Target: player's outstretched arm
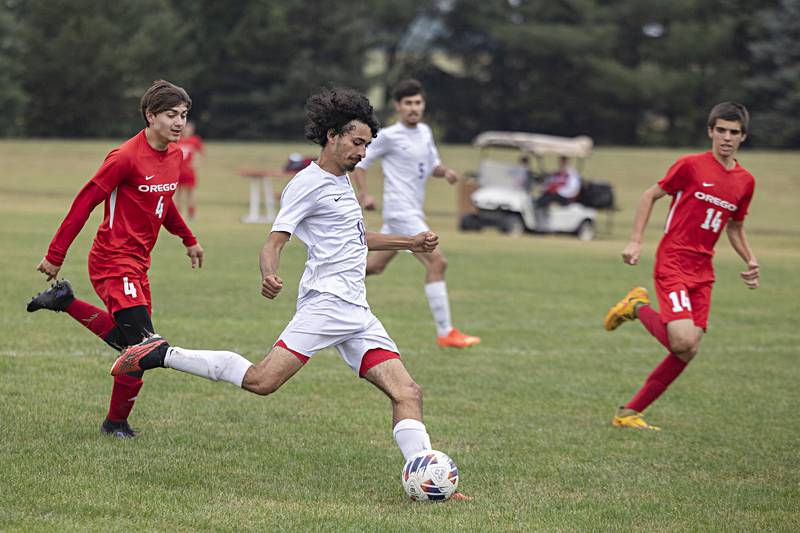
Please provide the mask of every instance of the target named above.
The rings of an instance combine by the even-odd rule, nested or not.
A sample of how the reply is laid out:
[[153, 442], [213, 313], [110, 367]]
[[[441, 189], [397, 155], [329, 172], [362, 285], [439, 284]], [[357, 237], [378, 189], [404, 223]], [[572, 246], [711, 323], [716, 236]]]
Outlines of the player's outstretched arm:
[[432, 174], [436, 177], [442, 177], [446, 179], [450, 185], [454, 184], [458, 181], [459, 177], [458, 173], [454, 170], [444, 166], [440, 164], [435, 167]]
[[732, 246], [739, 256], [744, 260], [748, 267], [746, 271], [739, 274], [748, 288], [755, 289], [759, 287], [759, 278], [760, 274], [758, 261], [748, 243], [744, 229], [744, 225], [743, 221], [730, 220], [726, 229], [727, 236]]
[[66, 256], [68, 250], [72, 243], [84, 226], [94, 208], [106, 199], [106, 193], [90, 180], [79, 192], [65, 218], [62, 222], [51, 242], [46, 255], [37, 266], [36, 270], [45, 274], [49, 282], [56, 277]]
[[392, 251], [401, 250], [408, 250], [417, 253], [425, 253], [432, 252], [438, 245], [438, 235], [430, 231], [422, 232], [412, 237], [408, 237], [393, 235], [388, 235], [377, 232], [371, 232], [367, 231], [366, 236], [368, 249], [373, 251], [386, 250]]
[[623, 260], [626, 264], [635, 265], [639, 263], [641, 252], [641, 245], [645, 229], [649, 220], [655, 202], [667, 194], [663, 189], [657, 185], [653, 185], [642, 194], [637, 209], [634, 221], [634, 225], [632, 233], [628, 243], [622, 253]]
[[367, 185], [366, 170], [357, 167], [349, 174], [355, 183], [358, 191], [357, 198], [362, 207], [367, 210], [374, 210], [376, 206], [376, 202], [375, 197], [369, 194]]
[[261, 285], [261, 295], [269, 299], [274, 299], [279, 293], [283, 286], [282, 279], [277, 275], [280, 259], [280, 255], [283, 248], [290, 238], [290, 233], [279, 231], [274, 231], [270, 233], [267, 241], [262, 249], [260, 257], [260, 266], [262, 282]]

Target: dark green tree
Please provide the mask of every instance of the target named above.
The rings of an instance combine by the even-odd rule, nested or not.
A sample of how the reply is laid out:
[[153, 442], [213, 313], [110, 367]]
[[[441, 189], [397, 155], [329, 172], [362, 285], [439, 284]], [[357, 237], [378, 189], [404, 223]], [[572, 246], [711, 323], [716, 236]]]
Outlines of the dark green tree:
[[20, 5], [22, 51], [20, 76], [28, 101], [25, 113], [25, 133], [35, 136], [65, 136], [74, 137], [125, 136], [143, 125], [138, 109], [138, 99], [154, 78], [166, 78], [180, 84], [192, 74], [185, 65], [190, 65], [181, 53], [184, 49], [180, 20], [166, 0], [143, 0], [136, 2], [125, 2], [81, 0], [30, 0]]
[[21, 42], [18, 35], [19, 27], [19, 22], [12, 8], [13, 4], [6, 1], [0, 1], [0, 107], [3, 111], [3, 119], [0, 123], [0, 137], [13, 136], [22, 133], [24, 126], [24, 111], [27, 98], [20, 80], [20, 68]]
[[791, 148], [800, 148], [800, 124], [797, 119], [800, 115], [800, 3], [796, 0], [780, 0], [777, 6], [760, 11], [755, 21], [757, 36], [749, 46], [753, 57], [751, 77], [745, 82], [748, 92], [747, 101], [753, 116], [750, 141], [758, 145]]

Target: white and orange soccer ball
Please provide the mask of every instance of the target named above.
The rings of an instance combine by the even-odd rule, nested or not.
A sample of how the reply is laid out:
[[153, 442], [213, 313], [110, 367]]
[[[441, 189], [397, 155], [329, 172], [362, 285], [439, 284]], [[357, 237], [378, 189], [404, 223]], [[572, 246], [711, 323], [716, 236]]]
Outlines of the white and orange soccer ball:
[[459, 478], [457, 468], [453, 460], [442, 452], [434, 450], [427, 450], [413, 455], [406, 463], [402, 472], [402, 483], [407, 495], [414, 501], [444, 501], [450, 498], [457, 490]]

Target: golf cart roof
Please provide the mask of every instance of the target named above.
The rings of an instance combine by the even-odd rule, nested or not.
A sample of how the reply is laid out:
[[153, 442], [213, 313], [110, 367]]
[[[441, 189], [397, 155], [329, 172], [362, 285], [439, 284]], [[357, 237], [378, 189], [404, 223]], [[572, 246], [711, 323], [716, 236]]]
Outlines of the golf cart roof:
[[582, 158], [590, 156], [594, 142], [589, 136], [579, 136], [572, 138], [522, 132], [487, 131], [479, 134], [473, 141], [474, 146], [482, 147], [500, 147], [517, 148], [531, 153], [536, 156], [541, 156], [551, 154]]

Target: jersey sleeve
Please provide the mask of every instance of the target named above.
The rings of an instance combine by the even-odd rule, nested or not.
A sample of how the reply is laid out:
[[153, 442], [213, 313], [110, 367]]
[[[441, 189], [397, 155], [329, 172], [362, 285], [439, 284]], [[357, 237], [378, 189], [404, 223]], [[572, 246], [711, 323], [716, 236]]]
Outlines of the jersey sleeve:
[[740, 222], [744, 220], [748, 212], [749, 208], [754, 192], [755, 185], [754, 180], [751, 180], [748, 188], [746, 192], [739, 203], [736, 210], [733, 214], [731, 218], [736, 221]]
[[665, 176], [658, 182], [658, 186], [663, 190], [669, 194], [672, 195], [685, 188], [689, 181], [691, 169], [686, 159], [680, 159], [672, 165]]
[[305, 218], [311, 214], [316, 207], [317, 203], [317, 187], [311, 186], [304, 180], [293, 179], [286, 186], [281, 196], [279, 212], [272, 226], [271, 232], [279, 231], [286, 232], [290, 234], [294, 233], [295, 229]]
[[186, 224], [179, 211], [175, 205], [174, 200], [170, 198], [164, 218], [163, 224], [164, 228], [172, 234], [181, 238], [185, 247], [195, 246], [198, 242], [191, 230]]
[[102, 202], [107, 197], [106, 193], [90, 180], [81, 190], [76, 197], [70, 209], [51, 242], [45, 257], [47, 261], [56, 266], [62, 266], [68, 250], [72, 243], [84, 226], [94, 208]]
[[367, 149], [365, 158], [356, 165], [359, 168], [366, 169], [376, 161], [382, 158], [389, 152], [391, 144], [386, 133], [383, 131], [379, 131], [378, 135], [368, 147]]
[[441, 164], [441, 159], [433, 137], [432, 131], [428, 126], [428, 133], [430, 141], [430, 157], [431, 171]]
[[124, 153], [118, 149], [114, 149], [109, 153], [101, 166], [91, 181], [95, 184], [107, 194], [109, 194], [116, 189], [129, 173], [130, 169], [130, 162]]

